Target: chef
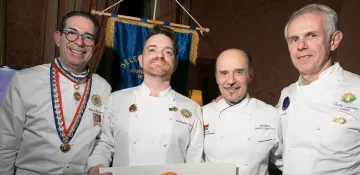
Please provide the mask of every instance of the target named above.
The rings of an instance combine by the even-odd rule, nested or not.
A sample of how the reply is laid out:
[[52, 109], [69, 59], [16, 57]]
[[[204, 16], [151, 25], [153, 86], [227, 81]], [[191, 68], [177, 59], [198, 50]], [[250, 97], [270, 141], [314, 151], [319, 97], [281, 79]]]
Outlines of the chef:
[[221, 101], [211, 103], [203, 107], [204, 129], [205, 133], [204, 152], [204, 158], [206, 163], [235, 163], [238, 169], [238, 174], [255, 175], [267, 175], [269, 158], [276, 165], [281, 167], [282, 163], [281, 158], [281, 147], [277, 135], [278, 113], [276, 109], [270, 105], [249, 96], [248, 91], [248, 86], [253, 76], [253, 71], [251, 59], [244, 51], [236, 49], [228, 49], [221, 53], [217, 59], [216, 64], [216, 78], [222, 97]]
[[113, 159], [113, 166], [123, 166], [152, 165], [176, 163], [200, 163], [203, 151], [203, 124], [200, 105], [176, 92], [170, 86], [170, 79], [177, 66], [177, 61], [176, 57], [177, 49], [175, 34], [171, 29], [163, 26], [155, 25], [152, 30], [145, 44], [142, 55], [139, 58], [139, 62], [144, 71], [144, 82], [139, 86], [119, 91], [110, 95], [105, 111], [105, 116], [102, 127], [102, 132], [94, 150], [88, 161], [89, 168], [89, 174], [97, 174], [100, 167], [108, 167]]
[[360, 94], [360, 77], [343, 69], [339, 63], [333, 62], [333, 52], [339, 45], [343, 35], [337, 28], [338, 24], [338, 17], [335, 11], [327, 6], [318, 4], [312, 4], [304, 7], [293, 14], [285, 28], [285, 36], [288, 46], [292, 62], [300, 74], [298, 81], [283, 89], [281, 95], [278, 106], [281, 115], [282, 135], [282, 139], [284, 143], [284, 169], [283, 173], [287, 175], [318, 174], [335, 175], [344, 174], [360, 174], [360, 111], [360, 100], [358, 99]]

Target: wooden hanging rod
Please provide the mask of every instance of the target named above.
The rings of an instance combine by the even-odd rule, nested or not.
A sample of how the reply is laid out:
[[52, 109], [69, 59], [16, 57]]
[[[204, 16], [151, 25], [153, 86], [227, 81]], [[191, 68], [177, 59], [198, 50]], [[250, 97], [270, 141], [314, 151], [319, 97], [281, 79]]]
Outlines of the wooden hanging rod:
[[[127, 20], [141, 21], [141, 18], [128, 16], [122, 15], [117, 15], [118, 18], [129, 19]], [[110, 13], [100, 12], [102, 11], [91, 10], [91, 13], [95, 15], [111, 16], [113, 15]], [[191, 29], [190, 28], [190, 26], [179, 24], [174, 23], [170, 23], [170, 26], [181, 28]], [[164, 22], [162, 21], [151, 20], [147, 19], [147, 22], [153, 24], [164, 24]], [[210, 29], [208, 28], [202, 28], [196, 27], [196, 30], [206, 32], [210, 32]]]

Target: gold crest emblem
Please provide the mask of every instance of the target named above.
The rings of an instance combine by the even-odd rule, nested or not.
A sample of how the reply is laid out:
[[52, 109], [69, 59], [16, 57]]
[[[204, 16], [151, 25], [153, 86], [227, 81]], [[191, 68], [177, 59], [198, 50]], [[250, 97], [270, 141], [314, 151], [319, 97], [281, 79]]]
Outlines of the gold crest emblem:
[[192, 114], [189, 110], [185, 109], [182, 109], [181, 111], [181, 115], [182, 115], [186, 118], [191, 118]]
[[136, 104], [132, 104], [131, 106], [130, 104], [129, 111], [129, 112], [133, 112], [137, 111], [137, 107]]
[[102, 100], [100, 96], [95, 94], [93, 96], [92, 94], [91, 100], [94, 105], [98, 107], [100, 107], [102, 104]]
[[343, 124], [344, 124], [348, 121], [344, 118], [342, 117], [334, 117], [332, 121], [336, 123]]

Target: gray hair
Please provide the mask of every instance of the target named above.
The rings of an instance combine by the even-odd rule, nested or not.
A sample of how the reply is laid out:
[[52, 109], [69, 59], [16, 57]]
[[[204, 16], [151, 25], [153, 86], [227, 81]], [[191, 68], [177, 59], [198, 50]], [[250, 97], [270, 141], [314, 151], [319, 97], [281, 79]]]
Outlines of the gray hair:
[[322, 15], [325, 20], [326, 30], [327, 35], [328, 39], [331, 39], [331, 37], [337, 30], [339, 21], [337, 13], [332, 9], [329, 7], [325, 5], [319, 4], [310, 4], [293, 13], [286, 25], [285, 27], [284, 34], [286, 39], [288, 36], [288, 30], [289, 26], [293, 20], [302, 15], [310, 13]]

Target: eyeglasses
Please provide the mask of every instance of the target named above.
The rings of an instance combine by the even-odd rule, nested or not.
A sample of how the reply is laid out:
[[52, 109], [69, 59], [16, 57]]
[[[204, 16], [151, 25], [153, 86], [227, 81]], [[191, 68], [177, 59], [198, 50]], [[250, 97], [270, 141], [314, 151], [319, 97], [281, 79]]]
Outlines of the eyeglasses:
[[61, 32], [64, 33], [67, 40], [71, 42], [73, 42], [78, 39], [79, 36], [81, 36], [83, 43], [87, 46], [92, 46], [95, 42], [96, 39], [95, 38], [93, 35], [87, 33], [81, 34], [76, 30], [69, 28], [70, 29], [66, 29]]

